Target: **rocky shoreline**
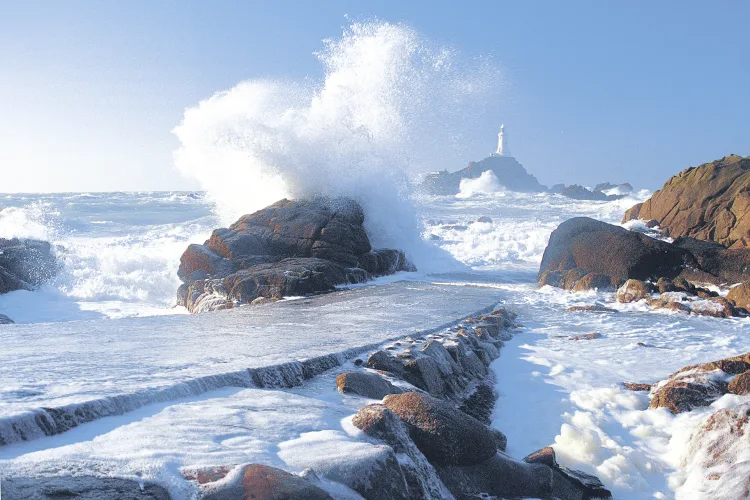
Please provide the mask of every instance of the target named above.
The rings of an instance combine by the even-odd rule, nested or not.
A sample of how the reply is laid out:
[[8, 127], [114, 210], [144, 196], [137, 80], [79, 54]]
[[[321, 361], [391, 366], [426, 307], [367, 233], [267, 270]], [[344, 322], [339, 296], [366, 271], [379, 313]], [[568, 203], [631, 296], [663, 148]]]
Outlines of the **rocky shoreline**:
[[[299, 475], [261, 464], [220, 465], [183, 470], [183, 476], [196, 485], [203, 499], [255, 498], [259, 500], [275, 498], [351, 498], [332, 493], [332, 483], [342, 485], [365, 499], [423, 499], [475, 498], [479, 495], [501, 498], [550, 498], [573, 499], [610, 498], [610, 494], [597, 478], [558, 465], [551, 447], [539, 450], [519, 461], [503, 453], [509, 437], [487, 426], [495, 400], [493, 375], [489, 367], [506, 341], [513, 337], [515, 315], [501, 308], [468, 318], [454, 326], [418, 337], [400, 338], [360, 354], [338, 374], [335, 382], [340, 393], [367, 402], [351, 419], [352, 426], [360, 431], [371, 452], [347, 456], [345, 461], [314, 461], [298, 468], [306, 470]], [[163, 486], [120, 479], [85, 476], [62, 478], [6, 478], [3, 483], [4, 498], [33, 498], [37, 494], [52, 495], [73, 492], [84, 497], [103, 497], [165, 499], [170, 495]], [[253, 384], [259, 387], [285, 387], [284, 377], [259, 378]], [[318, 363], [323, 371], [339, 364]], [[293, 386], [308, 378], [302, 372], [299, 381], [289, 381]]]

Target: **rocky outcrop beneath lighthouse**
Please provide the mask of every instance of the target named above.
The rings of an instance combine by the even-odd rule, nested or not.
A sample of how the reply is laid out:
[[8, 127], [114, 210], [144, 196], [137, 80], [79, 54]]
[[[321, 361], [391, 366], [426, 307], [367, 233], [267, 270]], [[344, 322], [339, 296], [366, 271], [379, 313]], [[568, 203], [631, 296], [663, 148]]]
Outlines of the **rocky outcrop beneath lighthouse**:
[[500, 184], [513, 191], [524, 192], [547, 192], [547, 187], [541, 184], [534, 175], [528, 173], [522, 165], [514, 158], [510, 156], [491, 156], [477, 162], [470, 162], [466, 168], [453, 172], [443, 171], [428, 175], [421, 185], [422, 190], [428, 194], [441, 195], [454, 195], [459, 193], [461, 179], [475, 179], [487, 171], [491, 171], [495, 176]]
[[282, 200], [262, 210], [242, 217], [228, 228], [215, 229], [210, 238], [203, 245], [191, 244], [182, 255], [178, 274], [183, 282], [178, 291], [178, 302], [192, 312], [199, 312], [229, 308], [259, 300], [274, 300], [289, 296], [307, 295], [331, 291], [337, 285], [363, 282], [377, 276], [416, 270], [402, 251], [393, 249], [372, 249], [368, 236], [363, 226], [365, 216], [357, 201], [345, 198], [320, 198], [312, 200]]

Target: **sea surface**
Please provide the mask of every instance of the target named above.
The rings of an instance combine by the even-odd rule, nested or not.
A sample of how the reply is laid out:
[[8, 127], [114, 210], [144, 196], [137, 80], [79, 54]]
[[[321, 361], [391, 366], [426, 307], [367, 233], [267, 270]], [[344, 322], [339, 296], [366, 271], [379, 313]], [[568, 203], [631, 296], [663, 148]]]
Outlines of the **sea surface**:
[[[561, 463], [598, 475], [621, 498], [699, 498], [711, 489], [702, 465], [691, 465], [686, 447], [692, 431], [711, 410], [739, 403], [723, 398], [709, 408], [676, 417], [663, 410], [647, 410], [648, 395], [626, 391], [621, 382], [654, 382], [686, 365], [750, 351], [750, 322], [746, 319], [715, 319], [649, 309], [641, 304], [611, 304], [619, 313], [602, 315], [566, 312], [571, 304], [614, 301], [610, 292], [572, 293], [535, 285], [536, 273], [550, 234], [563, 220], [583, 215], [618, 225], [625, 210], [651, 193], [642, 190], [616, 202], [576, 201], [558, 195], [513, 193], [491, 183], [464, 185], [459, 196], [418, 196], [414, 200], [423, 248], [413, 256], [420, 271], [385, 278], [372, 282], [381, 310], [403, 308], [404, 294], [411, 294], [415, 304], [423, 303], [438, 289], [443, 301], [470, 295], [477, 302], [500, 303], [518, 312], [522, 327], [494, 364], [499, 396], [493, 424], [509, 436], [509, 454], [520, 457], [553, 443]], [[51, 348], [57, 335], [69, 345], [93, 345], [92, 335], [99, 331], [132, 359], [158, 360], [152, 351], [167, 340], [176, 318], [162, 317], [187, 313], [175, 304], [178, 259], [189, 243], [202, 243], [215, 227], [224, 227], [232, 221], [221, 217], [213, 202], [201, 192], [146, 192], [126, 193], [13, 194], [0, 196], [0, 237], [28, 237], [52, 241], [63, 267], [55, 280], [36, 291], [19, 291], [0, 296], [0, 312], [16, 320], [2, 335], [26, 332], [28, 342], [17, 342], [17, 349], [31, 360], [38, 359], [44, 380], [34, 381], [33, 365], [14, 371], [0, 414], [11, 414], [14, 409], [46, 404], [44, 392], [76, 400], [88, 391], [86, 370], [75, 362], [64, 383], [48, 365], [56, 360], [35, 356], [34, 339], [39, 337], [39, 350]], [[212, 371], [212, 359], [186, 355], [181, 360], [177, 349], [168, 369], [143, 370], [132, 363], [112, 363], [107, 383], [120, 387], [131, 371], [138, 368], [137, 386], [150, 386], [149, 372], [159, 384], [187, 379], [194, 369], [202, 375]], [[34, 463], [84, 452], [67, 440], [44, 450], [15, 448], [0, 455], [0, 465], [34, 468]], [[262, 309], [267, 322], [284, 322], [288, 307]], [[237, 312], [211, 312], [210, 320], [201, 320], [201, 330], [210, 336], [211, 324]], [[156, 331], [153, 341], [141, 348], [126, 335], [145, 335]], [[600, 332], [599, 340], [569, 341], [571, 335]], [[334, 324], [346, 329], [348, 312], [344, 306]], [[305, 342], [316, 345], [315, 334], [295, 339], [296, 350]], [[230, 392], [211, 403], [215, 409], [231, 400]], [[164, 454], [179, 463], [185, 452], [173, 450]], [[111, 432], [87, 445], [118, 439]], [[388, 329], [386, 314], [377, 318], [379, 329]], [[413, 287], [392, 287], [398, 281], [413, 282]], [[9, 390], [34, 385], [30, 393]], [[408, 312], [419, 323], [419, 310]], [[404, 317], [392, 325], [402, 329]], [[117, 447], [128, 447], [126, 441], [117, 441]], [[210, 453], [199, 460], [211, 463]], [[360, 313], [356, 322], [368, 321]], [[338, 293], [360, 293], [355, 289]]]

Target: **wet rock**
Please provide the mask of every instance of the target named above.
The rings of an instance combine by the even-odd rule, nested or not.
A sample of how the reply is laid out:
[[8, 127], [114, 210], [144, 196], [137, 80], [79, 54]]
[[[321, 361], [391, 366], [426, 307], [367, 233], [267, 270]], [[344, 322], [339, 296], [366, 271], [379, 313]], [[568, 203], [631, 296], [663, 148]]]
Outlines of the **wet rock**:
[[637, 218], [657, 220], [665, 234], [674, 238], [681, 236], [716, 242], [726, 247], [741, 248], [747, 247], [750, 242], [750, 181], [750, 158], [744, 158], [734, 154], [716, 161], [687, 169], [666, 181], [662, 189], [655, 192], [649, 200], [633, 207], [626, 212], [623, 222]]
[[594, 273], [588, 273], [582, 278], [576, 281], [571, 291], [603, 290], [613, 289], [613, 285], [610, 277], [602, 274]]
[[141, 484], [137, 481], [107, 477], [79, 476], [67, 476], [63, 477], [49, 477], [31, 478], [27, 477], [9, 478], [4, 478], [0, 486], [3, 500], [56, 500], [66, 498], [74, 498], [84, 500], [116, 499], [129, 500], [170, 500], [170, 495], [163, 487], [150, 483]]
[[429, 194], [442, 195], [454, 195], [458, 193], [460, 188], [461, 179], [476, 179], [488, 170], [492, 172], [500, 184], [513, 191], [524, 192], [547, 192], [547, 187], [539, 183], [535, 176], [529, 174], [517, 160], [510, 156], [490, 156], [480, 161], [470, 162], [466, 168], [454, 172], [442, 171], [426, 176], [420, 188]]
[[389, 249], [372, 250], [368, 237], [363, 227], [364, 215], [361, 208], [355, 201], [345, 198], [318, 198], [313, 200], [282, 200], [262, 210], [242, 217], [228, 228], [216, 229], [203, 245], [190, 245], [182, 256], [178, 274], [185, 284], [178, 289], [178, 302], [194, 312], [227, 308], [237, 304], [249, 304], [258, 298], [277, 299], [291, 295], [306, 295], [331, 291], [335, 285], [364, 282], [374, 276], [392, 274], [401, 270], [415, 270], [401, 251]]
[[726, 384], [713, 381], [707, 381], [699, 383], [677, 379], [678, 380], [670, 380], [656, 390], [650, 402], [649, 408], [666, 408], [675, 414], [690, 411], [697, 407], [707, 406], [727, 392]]
[[243, 499], [266, 500], [293, 500], [302, 498], [312, 500], [333, 500], [331, 496], [322, 489], [303, 478], [280, 469], [260, 464], [251, 464], [246, 466], [243, 475], [236, 481], [228, 484], [222, 483], [215, 485], [208, 483], [202, 489], [204, 500], [228, 500]]
[[482, 223], [491, 223], [493, 222], [492, 218], [491, 218], [487, 216], [482, 216], [477, 219], [477, 222]]
[[7, 316], [3, 314], [0, 314], [0, 324], [14, 324], [15, 322]]
[[728, 387], [728, 391], [734, 394], [741, 395], [750, 395], [750, 371], [746, 371], [736, 376], [729, 382]]
[[0, 238], [0, 294], [6, 293], [17, 290], [31, 290], [52, 278], [56, 273], [59, 267], [50, 243], [37, 240], [24, 240], [15, 238], [11, 239]]
[[629, 279], [617, 290], [616, 299], [618, 302], [625, 303], [635, 302], [650, 296], [650, 291], [648, 285], [642, 281], [639, 280]]
[[607, 307], [600, 303], [593, 304], [573, 306], [568, 307], [567, 312], [585, 312], [608, 313], [617, 313], [618, 311], [614, 309]]
[[654, 308], [659, 309], [665, 309], [673, 311], [691, 313], [691, 308], [687, 305], [681, 302], [673, 301], [668, 300], [660, 298], [655, 298], [653, 299], [647, 299], [648, 305]]
[[699, 301], [691, 302], [691, 313], [698, 315], [722, 318], [728, 318], [736, 315], [736, 311], [731, 302], [722, 297], [716, 297], [714, 298], [706, 299]]
[[618, 286], [630, 279], [646, 280], [661, 277], [673, 278], [679, 275], [685, 264], [694, 260], [688, 251], [659, 240], [653, 239], [641, 234], [585, 217], [577, 217], [561, 223], [551, 235], [541, 263], [538, 279], [540, 285], [546, 284], [572, 290], [578, 281], [590, 273], [607, 276], [613, 286]]
[[390, 382], [377, 374], [362, 372], [349, 372], [340, 374], [336, 378], [336, 383], [338, 391], [345, 394], [350, 393], [356, 394], [373, 399], [381, 399], [389, 394], [397, 394], [403, 391]]
[[629, 390], [632, 391], [650, 391], [652, 387], [652, 384], [642, 383], [632, 383], [626, 382], [622, 384]]
[[408, 425], [412, 440], [432, 464], [471, 465], [485, 461], [496, 453], [495, 438], [486, 426], [477, 420], [442, 401], [426, 395], [411, 392], [398, 395], [385, 396], [384, 405]]
[[553, 497], [560, 498], [603, 499], [607, 499], [612, 498], [611, 492], [607, 490], [597, 477], [575, 470], [560, 466], [557, 461], [555, 452], [552, 447], [545, 447], [529, 455], [523, 459], [525, 463], [545, 465], [553, 470]]

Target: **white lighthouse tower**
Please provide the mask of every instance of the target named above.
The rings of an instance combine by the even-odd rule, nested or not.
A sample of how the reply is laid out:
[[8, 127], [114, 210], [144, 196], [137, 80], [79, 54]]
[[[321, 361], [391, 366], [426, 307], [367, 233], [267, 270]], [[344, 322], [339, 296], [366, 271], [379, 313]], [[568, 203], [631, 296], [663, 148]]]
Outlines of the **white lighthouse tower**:
[[504, 123], [500, 128], [498, 136], [498, 146], [496, 151], [492, 156], [511, 156], [511, 154], [507, 144], [507, 139], [505, 135], [504, 128]]

